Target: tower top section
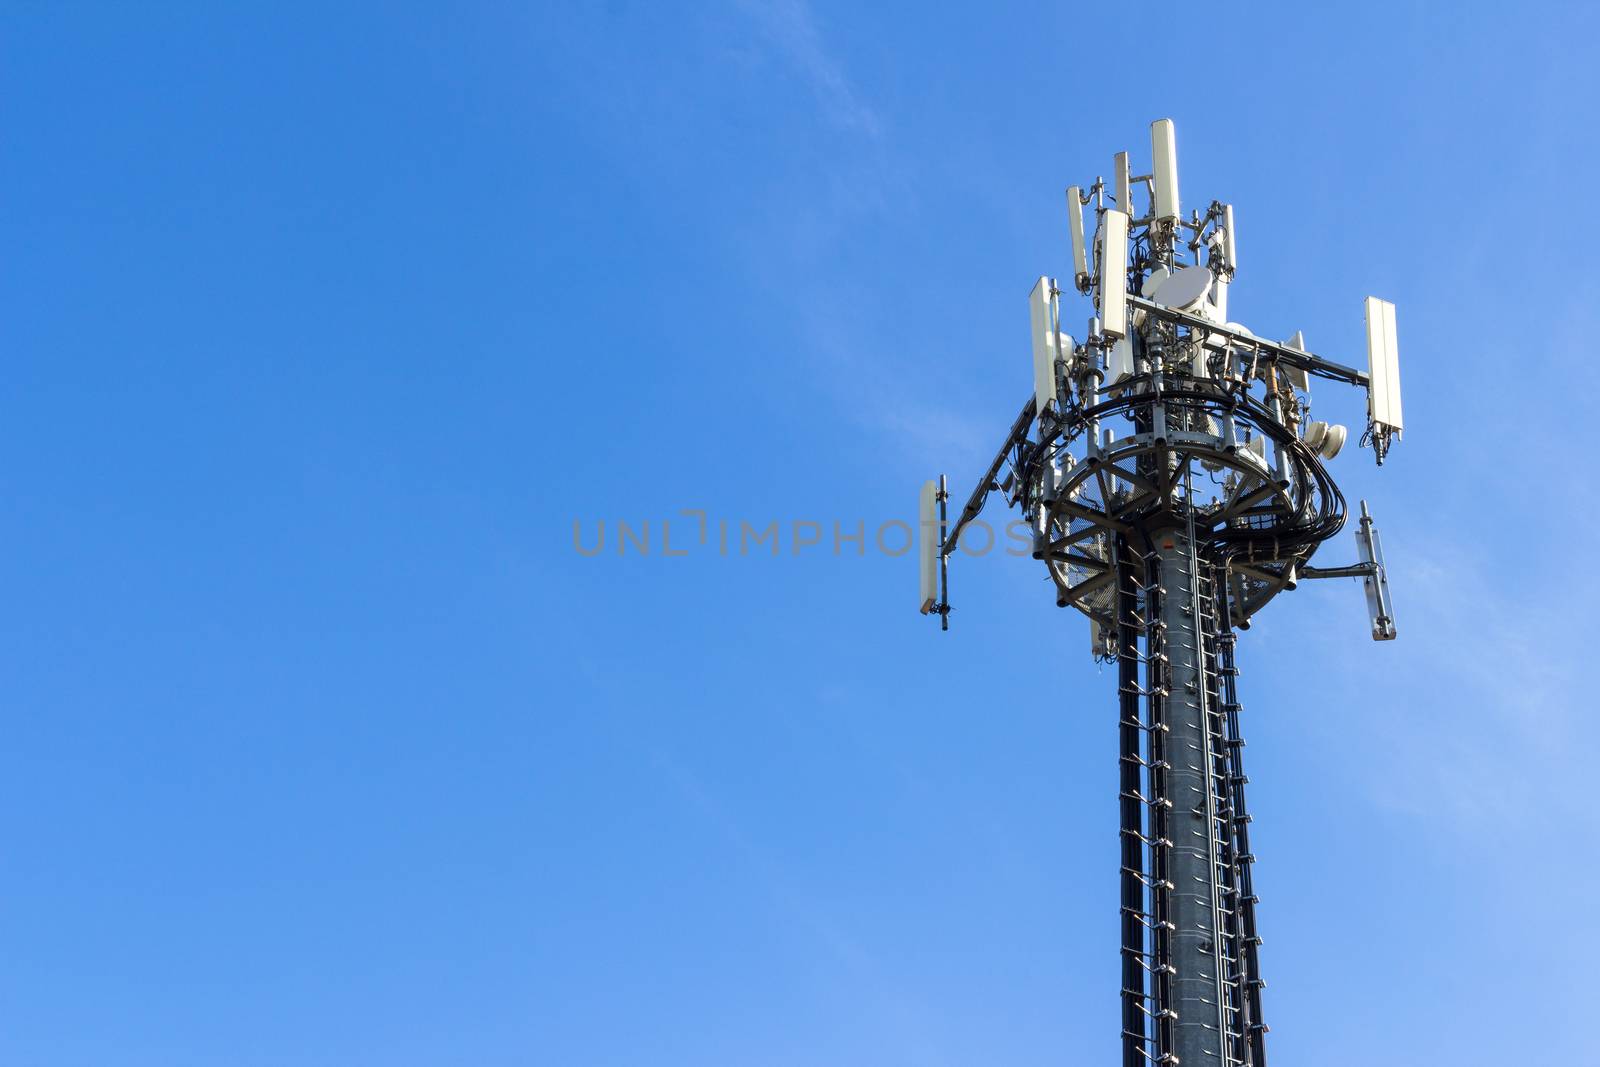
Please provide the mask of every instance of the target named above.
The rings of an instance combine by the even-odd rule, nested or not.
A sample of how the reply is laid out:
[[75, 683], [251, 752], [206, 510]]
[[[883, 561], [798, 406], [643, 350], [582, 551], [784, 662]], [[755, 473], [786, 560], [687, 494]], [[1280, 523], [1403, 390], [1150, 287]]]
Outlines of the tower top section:
[[[1114, 154], [1111, 176], [1065, 190], [1072, 280], [1065, 288], [1048, 274], [1033, 280], [1028, 298], [1033, 392], [997, 456], [946, 536], [925, 548], [938, 568], [925, 564], [922, 608], [948, 616], [948, 599], [928, 585], [947, 587], [947, 559], [993, 490], [1026, 514], [1034, 530], [1034, 557], [1049, 564], [1060, 604], [1084, 611], [1099, 626], [1110, 622], [1115, 540], [1130, 539], [1136, 550], [1159, 530], [1186, 530], [1200, 556], [1229, 573], [1230, 617], [1243, 627], [1276, 594], [1324, 572], [1310, 565], [1311, 554], [1345, 525], [1347, 505], [1326, 465], [1340, 455], [1350, 434], [1346, 427], [1312, 417], [1312, 385], [1318, 378], [1367, 390], [1367, 423], [1359, 436], [1381, 465], [1403, 431], [1394, 305], [1372, 296], [1366, 299], [1367, 370], [1314, 355], [1300, 330], [1281, 340], [1264, 337], [1234, 317], [1228, 296], [1241, 262], [1235, 206], [1215, 199], [1185, 210], [1180, 194], [1176, 132], [1170, 118], [1151, 123], [1149, 167], [1135, 166], [1128, 152]], [[1370, 602], [1386, 605], [1373, 619], [1374, 637], [1393, 637], [1383, 579], [1374, 528], [1360, 564], [1334, 571], [1368, 578]], [[1065, 304], [1072, 298], [1088, 298], [1084, 326], [1069, 328]]]

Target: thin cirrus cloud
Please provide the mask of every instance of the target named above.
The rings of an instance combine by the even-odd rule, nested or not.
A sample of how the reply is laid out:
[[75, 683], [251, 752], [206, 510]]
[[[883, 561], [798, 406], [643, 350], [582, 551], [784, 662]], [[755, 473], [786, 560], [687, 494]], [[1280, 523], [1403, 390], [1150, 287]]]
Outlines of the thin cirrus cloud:
[[810, 6], [801, 0], [776, 0], [766, 3], [742, 0], [740, 7], [751, 19], [784, 60], [803, 80], [815, 95], [826, 117], [836, 125], [877, 138], [883, 127], [878, 113], [863, 101], [838, 62], [826, 47]]

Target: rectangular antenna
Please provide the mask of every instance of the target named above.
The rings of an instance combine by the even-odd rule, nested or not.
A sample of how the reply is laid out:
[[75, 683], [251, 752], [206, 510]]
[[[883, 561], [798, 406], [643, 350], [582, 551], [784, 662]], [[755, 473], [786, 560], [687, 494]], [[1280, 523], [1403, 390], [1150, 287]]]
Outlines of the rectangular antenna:
[[1368, 296], [1365, 303], [1369, 380], [1369, 421], [1376, 427], [1389, 427], [1398, 439], [1403, 428], [1395, 319], [1395, 307], [1391, 302]]
[[1157, 219], [1176, 219], [1179, 215], [1179, 195], [1174, 126], [1171, 119], [1161, 119], [1151, 124], [1153, 169], [1152, 174], [1153, 217]]
[[[1286, 364], [1281, 367], [1284, 376], [1292, 387], [1303, 393], [1310, 393], [1310, 376], [1306, 370]], [[1292, 336], [1283, 342], [1284, 347], [1302, 352], [1306, 351], [1303, 331], [1296, 330]]]
[[1228, 270], [1233, 271], [1237, 270], [1236, 238], [1233, 205], [1224, 205], [1223, 214], [1223, 254], [1224, 264]]
[[937, 509], [938, 483], [929, 479], [923, 484], [920, 495], [918, 544], [919, 548], [919, 573], [920, 613], [927, 614], [934, 610], [938, 598], [937, 561], [941, 534]]
[[1107, 209], [1102, 216], [1099, 283], [1100, 289], [1100, 309], [1103, 333], [1108, 337], [1121, 338], [1127, 335], [1127, 314], [1126, 291], [1128, 276], [1128, 256], [1127, 239], [1129, 216], [1121, 210]]
[[1362, 563], [1372, 566], [1372, 571], [1363, 578], [1373, 637], [1374, 641], [1393, 640], [1397, 636], [1379, 533], [1370, 515], [1366, 500], [1361, 500], [1360, 505], [1361, 515], [1356, 533], [1358, 556]]
[[1066, 191], [1073, 259], [1074, 279], [1075, 285], [1088, 276], [1088, 269], [1080, 187], [1071, 185]]
[[1058, 345], [1059, 333], [1052, 310], [1055, 281], [1047, 277], [1040, 277], [1029, 296], [1036, 398], [1036, 413], [1044, 415], [1048, 404], [1053, 404], [1057, 399], [1055, 361], [1062, 356]]
[[1118, 152], [1114, 158], [1114, 183], [1116, 206], [1131, 217], [1136, 214], [1132, 201], [1132, 191], [1131, 170], [1128, 152]]
[[1131, 344], [1124, 338], [1112, 345], [1107, 356], [1107, 372], [1105, 382], [1107, 387], [1114, 386], [1134, 373]]

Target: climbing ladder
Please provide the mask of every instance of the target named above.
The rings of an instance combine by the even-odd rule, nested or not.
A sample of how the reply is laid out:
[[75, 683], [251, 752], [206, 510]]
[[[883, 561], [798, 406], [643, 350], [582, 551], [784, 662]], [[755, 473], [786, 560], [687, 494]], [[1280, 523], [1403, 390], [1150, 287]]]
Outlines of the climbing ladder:
[[1115, 648], [1119, 669], [1119, 701], [1123, 1067], [1153, 1063], [1194, 1067], [1265, 1067], [1255, 915], [1242, 761], [1233, 641], [1220, 563], [1206, 558], [1195, 537], [1191, 518], [1184, 528], [1159, 531], [1146, 545], [1124, 536], [1116, 544], [1117, 587]]

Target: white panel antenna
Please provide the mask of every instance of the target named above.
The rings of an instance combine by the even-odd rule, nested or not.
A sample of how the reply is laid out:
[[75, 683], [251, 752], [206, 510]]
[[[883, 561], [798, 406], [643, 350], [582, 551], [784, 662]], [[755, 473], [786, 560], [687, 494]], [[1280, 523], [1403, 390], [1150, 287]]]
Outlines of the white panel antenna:
[[1081, 285], [1089, 273], [1087, 258], [1080, 186], [1070, 186], [1066, 192], [1075, 278], [1075, 284]]
[[1114, 188], [1117, 208], [1132, 217], [1136, 214], [1133, 204], [1131, 170], [1128, 152], [1118, 152], [1114, 158]]
[[1233, 205], [1224, 205], [1223, 214], [1223, 259], [1225, 267], [1230, 271], [1237, 271], [1237, 246]]
[[[1284, 377], [1293, 388], [1305, 394], [1310, 394], [1310, 376], [1304, 369], [1285, 364], [1281, 368]], [[1292, 336], [1283, 342], [1284, 347], [1303, 352], [1307, 351], [1302, 331], [1297, 330]]]
[[1176, 219], [1179, 215], [1179, 196], [1174, 124], [1171, 119], [1161, 119], [1151, 124], [1151, 132], [1153, 165], [1152, 182], [1153, 218], [1158, 219]]
[[1369, 420], [1375, 428], [1392, 430], [1395, 437], [1399, 437], [1403, 428], [1394, 304], [1377, 298], [1367, 297], [1365, 307], [1369, 370]]
[[940, 536], [937, 505], [938, 485], [936, 481], [929, 480], [924, 483], [921, 490], [919, 512], [919, 578], [920, 612], [927, 615], [934, 610], [938, 599], [937, 561]]
[[1114, 386], [1134, 373], [1132, 350], [1132, 344], [1126, 337], [1112, 345], [1108, 353], [1106, 382], [1108, 386]]
[[1128, 255], [1127, 240], [1129, 216], [1122, 211], [1108, 209], [1103, 213], [1102, 220], [1100, 259], [1100, 307], [1103, 330], [1107, 337], [1122, 338], [1128, 333], [1126, 292], [1128, 269]]
[[1036, 403], [1036, 411], [1040, 416], [1045, 413], [1047, 406], [1057, 407], [1056, 361], [1067, 357], [1067, 353], [1060, 352], [1059, 344], [1060, 336], [1053, 311], [1055, 283], [1053, 279], [1041, 276], [1029, 296]]

